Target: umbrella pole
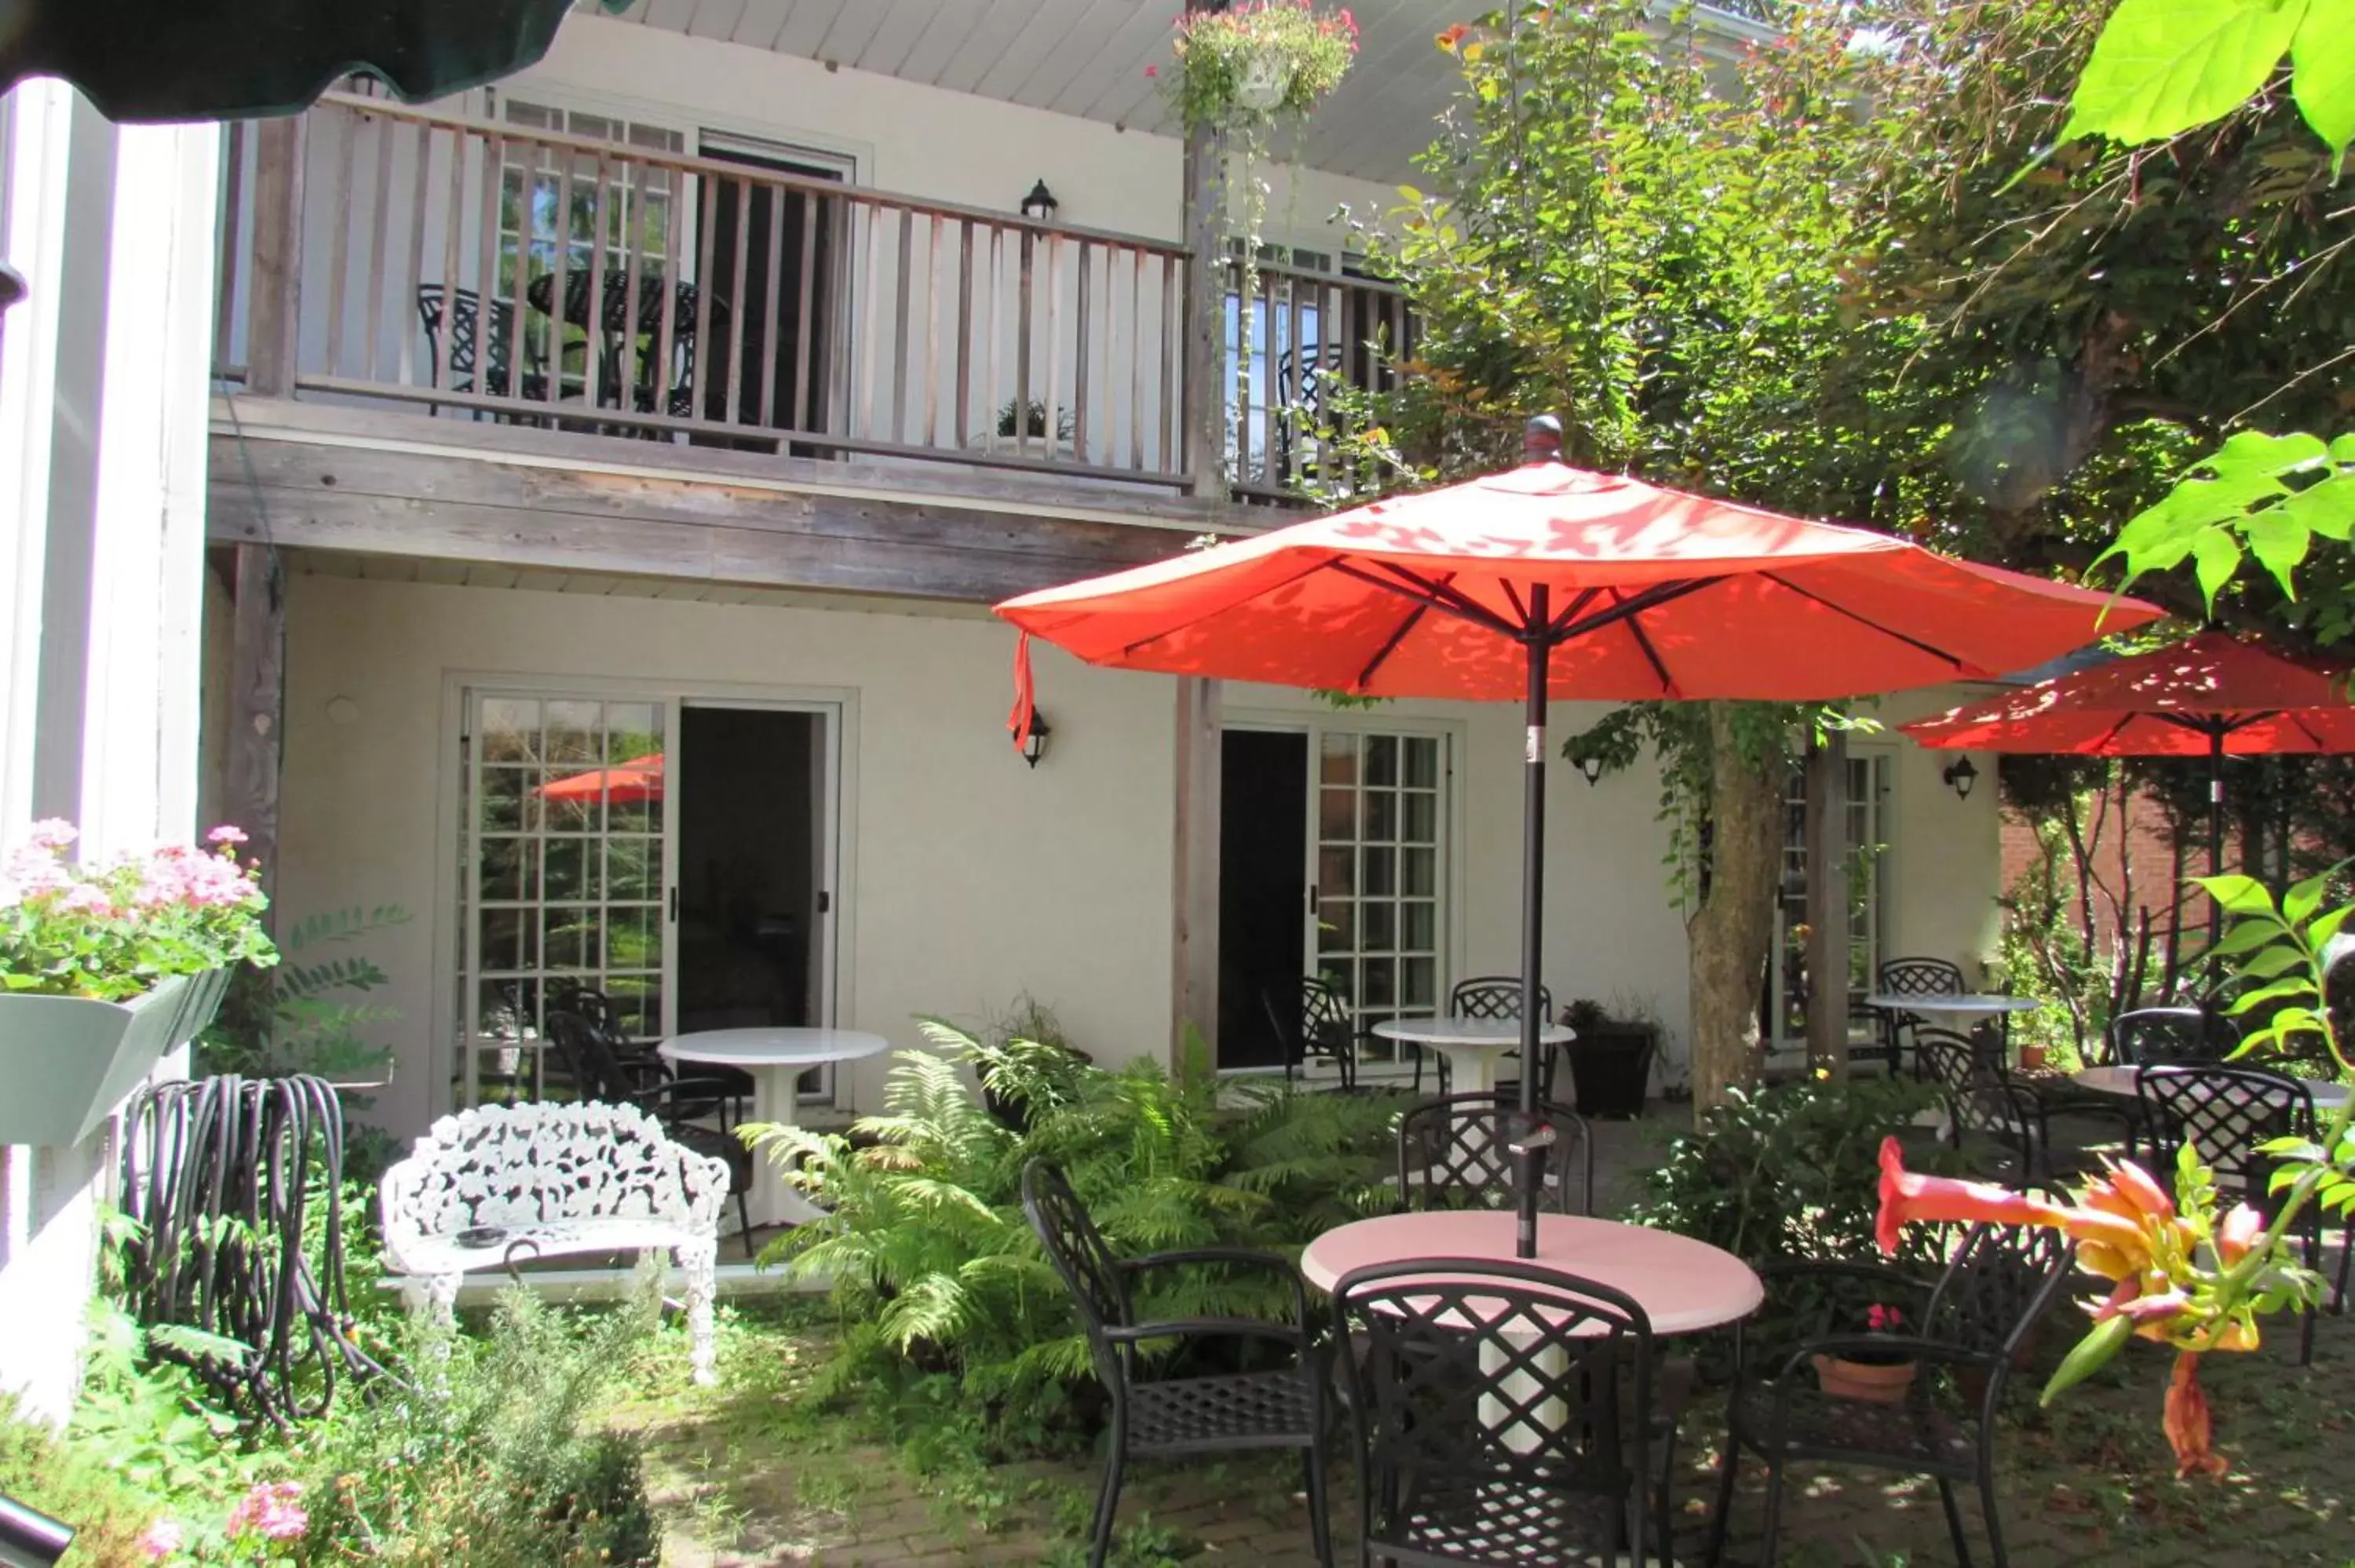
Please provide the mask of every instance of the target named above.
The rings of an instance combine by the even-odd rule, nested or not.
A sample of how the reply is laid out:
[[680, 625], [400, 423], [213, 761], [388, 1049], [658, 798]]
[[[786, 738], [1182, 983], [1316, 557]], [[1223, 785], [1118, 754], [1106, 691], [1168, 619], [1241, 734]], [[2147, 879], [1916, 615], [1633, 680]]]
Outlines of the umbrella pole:
[[[2224, 824], [2224, 734], [2220, 725], [2210, 730], [2209, 828], [2209, 874], [2211, 878], [2222, 874]], [[2211, 950], [2221, 938], [2221, 903], [2211, 896], [2209, 938]]]
[[1521, 1139], [1516, 1149], [1518, 1167], [1516, 1256], [1525, 1260], [1536, 1257], [1539, 1191], [1548, 1150], [1534, 1124], [1540, 1034], [1547, 1021], [1541, 1017], [1540, 986], [1548, 682], [1550, 645], [1546, 637], [1550, 610], [1548, 586], [1540, 583], [1530, 587], [1527, 640], [1528, 673], [1526, 703], [1523, 923], [1521, 969], [1521, 1057], [1518, 1086]]

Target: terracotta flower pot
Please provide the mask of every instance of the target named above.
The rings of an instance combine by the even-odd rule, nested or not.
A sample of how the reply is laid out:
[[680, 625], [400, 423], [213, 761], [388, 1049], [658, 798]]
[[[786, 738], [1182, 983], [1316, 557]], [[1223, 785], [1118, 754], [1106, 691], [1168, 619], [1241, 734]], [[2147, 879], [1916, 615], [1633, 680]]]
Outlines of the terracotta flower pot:
[[1823, 1392], [1829, 1396], [1870, 1403], [1902, 1404], [1918, 1372], [1918, 1363], [1911, 1360], [1891, 1363], [1857, 1361], [1821, 1354], [1811, 1358]]

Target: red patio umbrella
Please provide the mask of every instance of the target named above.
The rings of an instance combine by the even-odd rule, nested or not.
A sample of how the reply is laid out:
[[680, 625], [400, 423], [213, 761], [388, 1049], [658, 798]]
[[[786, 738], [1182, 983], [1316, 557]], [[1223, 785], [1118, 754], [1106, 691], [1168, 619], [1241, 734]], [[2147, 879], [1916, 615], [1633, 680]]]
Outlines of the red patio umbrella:
[[1899, 727], [1924, 747], [2015, 753], [2103, 756], [2200, 756], [2210, 758], [2209, 874], [2222, 870], [2226, 755], [2355, 753], [2355, 707], [2348, 698], [2349, 673], [2254, 641], [2211, 629], [2178, 644], [2109, 662]]
[[657, 752], [603, 768], [592, 769], [553, 779], [535, 790], [543, 800], [556, 801], [593, 801], [602, 798], [613, 803], [633, 803], [660, 800], [664, 791], [664, 755]]
[[[1941, 556], [1893, 536], [1796, 518], [1562, 465], [1558, 422], [1532, 419], [1521, 467], [1465, 483], [1382, 501], [1233, 543], [1003, 602], [999, 615], [1095, 664], [1393, 696], [1522, 700], [1526, 702], [1523, 975], [1524, 1063], [1536, 1062], [1546, 720], [1549, 698], [1824, 700], [2025, 668], [2161, 613], [2146, 604]], [[1523, 1180], [1520, 1254], [1534, 1255], [1534, 1186]], [[1018, 656], [1017, 743], [1029, 711], [1027, 652]], [[1534, 1072], [1523, 1072], [1523, 1111], [1534, 1111]]]

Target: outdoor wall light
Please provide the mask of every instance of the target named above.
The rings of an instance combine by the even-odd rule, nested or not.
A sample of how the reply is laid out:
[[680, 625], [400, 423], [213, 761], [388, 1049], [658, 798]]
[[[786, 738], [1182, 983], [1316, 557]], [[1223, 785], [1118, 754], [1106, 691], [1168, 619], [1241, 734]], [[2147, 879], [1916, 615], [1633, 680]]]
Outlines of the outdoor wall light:
[[1948, 766], [1944, 771], [1942, 776], [1945, 783], [1954, 789], [1959, 798], [1966, 800], [1971, 793], [1977, 776], [1977, 769], [1966, 755]]
[[0, 1497], [0, 1568], [51, 1568], [61, 1559], [75, 1537], [76, 1530], [5, 1497]]
[[1050, 222], [1060, 204], [1040, 177], [1019, 205], [1019, 210], [1024, 217], [1041, 223]]
[[1026, 736], [1022, 747], [1022, 756], [1028, 766], [1034, 769], [1045, 756], [1052, 728], [1034, 706], [1029, 711]]
[[1581, 755], [1571, 758], [1572, 763], [1584, 778], [1591, 788], [1598, 783], [1604, 766], [1603, 758], [1598, 755]]

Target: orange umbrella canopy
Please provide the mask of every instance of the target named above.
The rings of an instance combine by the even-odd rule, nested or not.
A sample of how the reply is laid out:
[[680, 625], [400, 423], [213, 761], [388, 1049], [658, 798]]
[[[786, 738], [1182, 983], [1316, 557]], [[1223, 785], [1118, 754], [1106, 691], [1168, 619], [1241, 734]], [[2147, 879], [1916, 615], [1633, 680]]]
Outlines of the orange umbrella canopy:
[[2220, 630], [2208, 630], [2178, 644], [2109, 662], [1900, 727], [1924, 747], [2014, 752], [2123, 756], [2355, 752], [2355, 705], [2349, 700], [2347, 673]]
[[1530, 646], [1547, 647], [1547, 686], [1551, 696], [1627, 701], [1663, 698], [1829, 699], [2017, 671], [2161, 615], [2147, 604], [1946, 556], [1889, 535], [1809, 521], [1565, 466], [1540, 444], [1520, 468], [1430, 492], [1396, 497], [1179, 557], [1024, 596], [997, 606], [999, 615], [1096, 664], [1394, 696], [1502, 699], [1524, 695]]
[[550, 780], [536, 791], [545, 800], [558, 801], [594, 801], [602, 797], [613, 804], [660, 800], [664, 791], [664, 756], [657, 752], [604, 768], [593, 769]]

